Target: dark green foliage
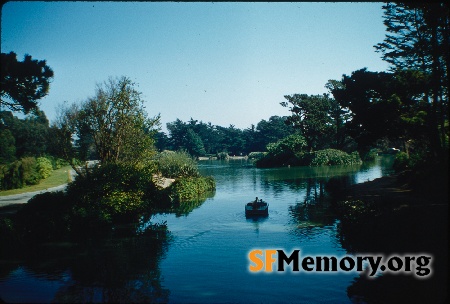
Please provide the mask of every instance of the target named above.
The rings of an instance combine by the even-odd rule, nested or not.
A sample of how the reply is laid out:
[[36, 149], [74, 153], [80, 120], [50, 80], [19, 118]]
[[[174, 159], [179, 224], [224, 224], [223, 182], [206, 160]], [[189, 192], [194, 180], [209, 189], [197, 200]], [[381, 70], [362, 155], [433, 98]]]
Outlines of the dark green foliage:
[[306, 164], [301, 163], [307, 144], [303, 136], [297, 134], [293, 134], [274, 143], [270, 143], [267, 147], [268, 153], [263, 157], [257, 160], [256, 165], [259, 167], [274, 167], [291, 165], [293, 166], [306, 165]]
[[31, 56], [27, 54], [22, 62], [17, 61], [17, 56], [13, 51], [8, 54], [1, 52], [1, 84], [0, 105], [8, 108], [13, 111], [22, 111], [27, 114], [30, 110], [37, 109], [37, 101], [47, 95], [50, 85], [50, 81], [54, 74], [51, 68], [47, 66], [45, 60], [33, 60]]
[[288, 107], [292, 114], [287, 118], [286, 123], [290, 125], [294, 128], [300, 131], [307, 144], [307, 150], [317, 150], [329, 148], [343, 148], [345, 144], [344, 123], [348, 117], [347, 110], [343, 107], [335, 100], [327, 95], [329, 94], [317, 95], [296, 94], [284, 96], [288, 101], [279, 103], [284, 107]]
[[290, 125], [286, 124], [287, 117], [271, 116], [268, 121], [264, 120], [264, 119], [257, 123], [256, 128], [253, 124], [250, 128], [244, 130], [243, 134], [246, 144], [246, 153], [253, 151], [264, 151], [266, 147], [269, 143], [275, 142], [292, 134], [295, 133], [295, 129]]
[[398, 172], [405, 170], [409, 167], [409, 159], [408, 155], [404, 152], [400, 152], [396, 154], [395, 159], [393, 166], [394, 169]]
[[33, 157], [25, 157], [27, 158], [22, 158], [20, 161], [20, 165], [22, 169], [23, 185], [34, 185], [38, 184], [42, 177], [40, 174], [37, 162], [35, 158]]
[[15, 143], [15, 139], [10, 130], [6, 129], [0, 129], [0, 164], [4, 164], [9, 163], [15, 160], [16, 150]]
[[205, 150], [204, 145], [199, 135], [195, 133], [192, 129], [188, 129], [186, 136], [185, 143], [185, 147], [189, 154], [190, 154], [195, 157], [201, 156], [205, 155], [206, 151]]
[[7, 163], [25, 156], [32, 156], [36, 157], [44, 155], [48, 153], [49, 135], [49, 123], [44, 112], [37, 110], [35, 110], [23, 119], [15, 118], [10, 111], [0, 111], [0, 163]]
[[[408, 71], [421, 76], [421, 86], [415, 86], [421, 92], [418, 96], [423, 102], [425, 106], [422, 110], [425, 115], [416, 112], [415, 118], [407, 114], [408, 121], [417, 125], [418, 123], [426, 125], [425, 130], [420, 131], [427, 135], [421, 140], [426, 140], [431, 155], [427, 157], [439, 158], [442, 162], [446, 156], [446, 141], [448, 141], [448, 129], [444, 128], [448, 120], [448, 111], [450, 84], [449, 80], [450, 58], [449, 54], [450, 38], [450, 29], [449, 24], [450, 8], [448, 4], [444, 2], [418, 3], [387, 3], [383, 5], [386, 30], [386, 37], [382, 43], [378, 43], [375, 47], [377, 51], [382, 53], [382, 58], [391, 64], [391, 70], [397, 73]], [[418, 82], [412, 81], [410, 77], [407, 82], [411, 86]]]

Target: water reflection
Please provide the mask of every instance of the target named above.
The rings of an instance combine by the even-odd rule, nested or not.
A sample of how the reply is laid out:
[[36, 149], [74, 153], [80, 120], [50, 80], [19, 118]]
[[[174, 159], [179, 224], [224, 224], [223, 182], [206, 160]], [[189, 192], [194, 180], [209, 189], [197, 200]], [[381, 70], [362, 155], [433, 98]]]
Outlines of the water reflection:
[[215, 191], [211, 191], [204, 193], [200, 194], [198, 198], [194, 200], [190, 201], [186, 201], [179, 203], [174, 203], [168, 202], [167, 204], [160, 213], [172, 213], [176, 215], [176, 217], [186, 216], [194, 210], [198, 208], [209, 198], [210, 198], [214, 197], [215, 193]]
[[[10, 302], [111, 302], [168, 302], [169, 291], [161, 286], [161, 273], [159, 267], [159, 262], [165, 255], [168, 245], [167, 237], [161, 238], [161, 232], [156, 233], [146, 233], [142, 235], [124, 238], [117, 238], [101, 241], [90, 242], [83, 244], [57, 243], [36, 246], [24, 252], [16, 252], [15, 260], [7, 260], [1, 259], [2, 269], [0, 284], [0, 289], [3, 301]], [[35, 292], [13, 293], [17, 286], [13, 282], [7, 281], [9, 276], [16, 277], [16, 280], [22, 280], [20, 289]], [[40, 290], [34, 290], [33, 286], [41, 284], [40, 279], [53, 284], [44, 284]]]

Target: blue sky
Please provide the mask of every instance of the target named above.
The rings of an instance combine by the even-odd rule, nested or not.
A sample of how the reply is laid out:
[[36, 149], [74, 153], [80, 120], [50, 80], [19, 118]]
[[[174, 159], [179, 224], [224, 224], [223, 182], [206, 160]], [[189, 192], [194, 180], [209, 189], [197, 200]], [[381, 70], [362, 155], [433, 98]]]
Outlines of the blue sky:
[[273, 115], [289, 115], [289, 111], [278, 104], [285, 100], [283, 96], [297, 93], [320, 94], [327, 92], [324, 86], [329, 79], [341, 79], [342, 75], [366, 67], [372, 71], [386, 71], [388, 66], [372, 46], [383, 41], [385, 34], [383, 19], [382, 3], [223, 3], [201, 2], [184, 3], [168, 2], [19, 2], [11, 1], [2, 6], [1, 52], [15, 51], [20, 61], [27, 53], [40, 60], [45, 59], [55, 74], [48, 96], [40, 101], [40, 106], [51, 121], [55, 119], [57, 105], [65, 102], [79, 102], [94, 95], [96, 84], [105, 81], [111, 76], [128, 76], [138, 84], [138, 90], [142, 92], [149, 117], [160, 113], [163, 125], [178, 118], [186, 122], [191, 118], [222, 126], [234, 125], [241, 130]]

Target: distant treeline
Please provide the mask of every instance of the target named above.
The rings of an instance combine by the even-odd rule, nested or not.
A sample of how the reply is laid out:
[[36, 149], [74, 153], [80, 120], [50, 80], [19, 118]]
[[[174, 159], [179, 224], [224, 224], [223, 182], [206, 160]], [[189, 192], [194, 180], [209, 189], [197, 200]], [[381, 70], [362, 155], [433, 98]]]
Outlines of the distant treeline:
[[247, 155], [251, 152], [260, 151], [266, 151], [266, 146], [271, 143], [295, 133], [295, 129], [285, 123], [287, 117], [272, 116], [267, 120], [262, 120], [255, 125], [243, 130], [237, 128], [233, 125], [226, 127], [219, 126], [192, 119], [186, 122], [184, 122], [179, 119], [173, 122], [167, 124], [168, 134], [161, 132], [157, 132], [156, 145], [158, 150], [184, 150], [196, 157], [226, 152], [230, 155]]

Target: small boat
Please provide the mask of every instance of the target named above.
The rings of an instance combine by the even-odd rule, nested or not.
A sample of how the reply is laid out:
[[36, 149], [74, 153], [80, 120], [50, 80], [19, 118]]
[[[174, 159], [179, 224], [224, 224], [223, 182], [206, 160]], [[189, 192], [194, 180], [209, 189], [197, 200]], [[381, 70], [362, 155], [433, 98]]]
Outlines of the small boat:
[[246, 204], [245, 209], [245, 213], [246, 217], [257, 216], [268, 216], [268, 208], [269, 204], [261, 199], [256, 198], [255, 200]]

